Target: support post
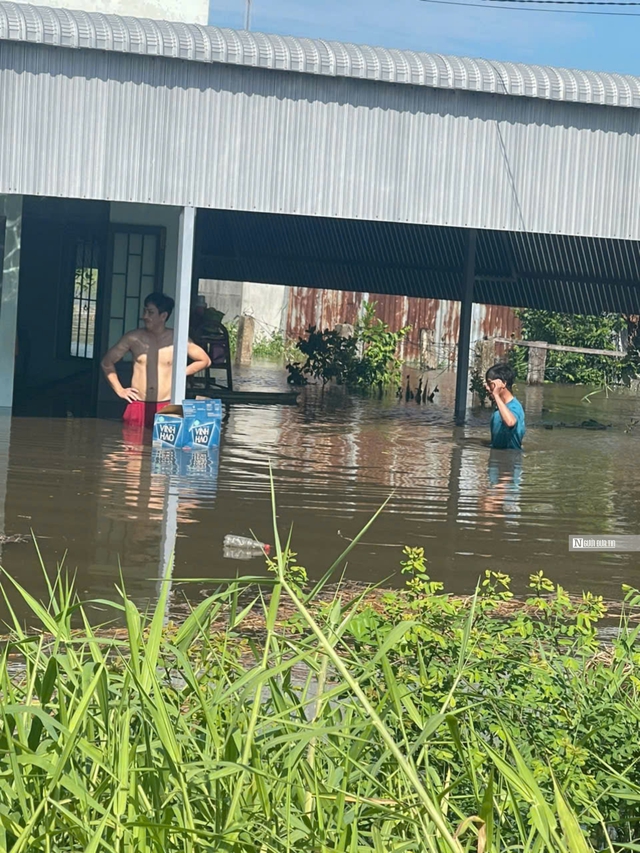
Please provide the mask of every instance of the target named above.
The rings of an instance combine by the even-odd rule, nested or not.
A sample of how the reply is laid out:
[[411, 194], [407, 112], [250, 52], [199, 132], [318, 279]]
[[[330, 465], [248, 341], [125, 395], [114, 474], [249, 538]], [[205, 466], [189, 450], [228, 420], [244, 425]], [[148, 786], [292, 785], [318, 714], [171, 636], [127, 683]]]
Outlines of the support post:
[[475, 367], [480, 375], [484, 377], [488, 369], [494, 365], [498, 360], [496, 353], [496, 345], [494, 339], [484, 339], [476, 343], [475, 350]]
[[527, 385], [543, 385], [544, 381], [546, 366], [547, 348], [544, 342], [533, 342], [529, 348]]
[[236, 366], [248, 366], [251, 364], [255, 337], [255, 320], [253, 316], [244, 315], [239, 319], [236, 355]]
[[469, 383], [469, 361], [475, 275], [475, 264], [477, 233], [475, 229], [468, 229], [467, 234], [467, 248], [464, 273], [463, 290], [460, 308], [460, 316], [457, 361], [455, 411], [455, 422], [459, 425], [464, 424], [466, 418], [467, 398]]
[[186, 394], [186, 374], [188, 339], [191, 298], [196, 209], [193, 207], [183, 207], [180, 214], [178, 252], [177, 275], [175, 297], [174, 343], [171, 402], [175, 404], [181, 404]]
[[11, 410], [13, 403], [13, 389], [14, 383], [19, 282], [22, 214], [22, 197], [17, 195], [0, 195], [0, 409]]

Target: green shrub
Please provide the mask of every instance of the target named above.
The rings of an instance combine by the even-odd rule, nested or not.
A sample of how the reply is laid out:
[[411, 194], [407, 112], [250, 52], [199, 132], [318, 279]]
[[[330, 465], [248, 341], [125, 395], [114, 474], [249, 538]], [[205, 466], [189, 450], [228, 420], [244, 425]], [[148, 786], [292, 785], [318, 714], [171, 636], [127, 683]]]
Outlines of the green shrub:
[[[516, 313], [521, 323], [521, 332], [523, 339], [579, 347], [614, 350], [620, 332], [626, 325], [625, 319], [619, 314], [605, 313], [598, 315], [573, 315], [533, 309], [521, 309]], [[623, 368], [620, 359], [604, 356], [597, 356], [568, 352], [551, 351], [547, 353], [545, 378], [555, 382], [590, 384], [611, 384], [621, 379]], [[510, 359], [518, 377], [521, 381], [527, 377], [528, 348], [514, 347]]]
[[296, 347], [306, 360], [287, 364], [290, 384], [305, 385], [311, 378], [320, 380], [324, 385], [333, 381], [350, 389], [368, 393], [400, 385], [402, 363], [398, 356], [398, 347], [410, 329], [410, 326], [393, 333], [385, 322], [376, 316], [376, 303], [365, 302], [363, 314], [354, 327], [354, 335], [344, 339], [334, 330], [319, 331], [316, 327], [310, 327], [305, 338], [300, 338]]

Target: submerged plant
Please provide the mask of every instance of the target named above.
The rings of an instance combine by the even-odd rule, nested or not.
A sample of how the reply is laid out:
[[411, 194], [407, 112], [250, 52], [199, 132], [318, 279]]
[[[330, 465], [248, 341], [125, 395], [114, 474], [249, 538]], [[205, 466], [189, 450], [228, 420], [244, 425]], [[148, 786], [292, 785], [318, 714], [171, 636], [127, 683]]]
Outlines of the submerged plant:
[[335, 330], [320, 330], [315, 327], [309, 327], [305, 338], [300, 338], [296, 347], [305, 359], [292, 361], [287, 365], [289, 384], [304, 385], [312, 378], [321, 381], [323, 385], [333, 381], [350, 389], [370, 393], [399, 385], [401, 377], [401, 361], [398, 355], [399, 345], [411, 328], [405, 327], [396, 332], [391, 331], [389, 325], [376, 316], [376, 302], [364, 302], [363, 313], [355, 325], [353, 335], [345, 338]]
[[485, 407], [489, 396], [489, 392], [486, 386], [485, 378], [476, 367], [470, 372], [470, 384], [469, 389], [472, 393], [476, 394], [481, 407]]

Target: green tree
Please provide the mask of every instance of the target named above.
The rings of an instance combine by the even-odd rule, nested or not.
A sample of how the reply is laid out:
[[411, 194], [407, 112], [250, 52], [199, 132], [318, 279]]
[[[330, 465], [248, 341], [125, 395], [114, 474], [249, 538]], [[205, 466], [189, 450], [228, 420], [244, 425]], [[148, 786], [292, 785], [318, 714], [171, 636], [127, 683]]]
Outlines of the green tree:
[[323, 385], [332, 380], [350, 389], [368, 393], [382, 390], [400, 383], [402, 362], [398, 355], [398, 346], [411, 327], [406, 327], [396, 332], [391, 331], [389, 325], [376, 316], [376, 302], [363, 304], [363, 314], [354, 327], [354, 335], [345, 339], [333, 330], [320, 331], [315, 327], [308, 328], [306, 337], [299, 339], [297, 347], [306, 360], [293, 362], [287, 365], [289, 384], [306, 385], [310, 377], [321, 380]]
[[[619, 314], [605, 313], [598, 315], [577, 315], [530, 309], [521, 309], [516, 313], [520, 321], [522, 338], [569, 346], [616, 350], [621, 330], [626, 327], [626, 320]], [[569, 352], [548, 351], [545, 378], [550, 381], [569, 383], [596, 384], [619, 382], [622, 377], [623, 367], [620, 359]], [[526, 378], [528, 358], [528, 347], [515, 347], [511, 355], [511, 362], [520, 380]]]

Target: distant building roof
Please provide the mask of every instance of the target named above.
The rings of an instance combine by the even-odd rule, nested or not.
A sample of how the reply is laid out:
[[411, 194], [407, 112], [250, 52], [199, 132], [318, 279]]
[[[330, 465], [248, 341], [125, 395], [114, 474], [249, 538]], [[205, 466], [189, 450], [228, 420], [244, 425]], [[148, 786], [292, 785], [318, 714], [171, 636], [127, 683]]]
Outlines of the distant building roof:
[[640, 77], [449, 56], [234, 30], [34, 6], [0, 0], [0, 39], [74, 49], [87, 49], [153, 56], [205, 63], [216, 63], [444, 89], [499, 94], [585, 104], [640, 108]]

